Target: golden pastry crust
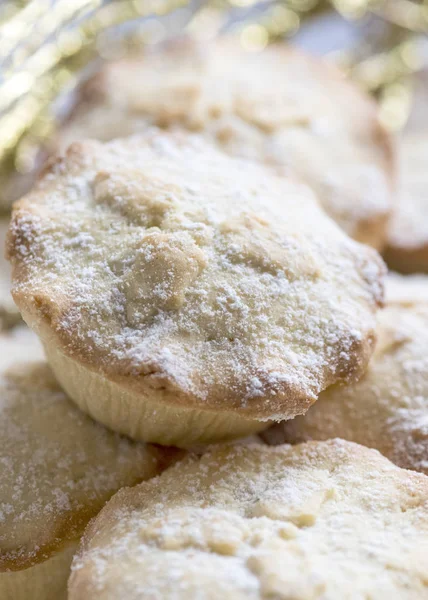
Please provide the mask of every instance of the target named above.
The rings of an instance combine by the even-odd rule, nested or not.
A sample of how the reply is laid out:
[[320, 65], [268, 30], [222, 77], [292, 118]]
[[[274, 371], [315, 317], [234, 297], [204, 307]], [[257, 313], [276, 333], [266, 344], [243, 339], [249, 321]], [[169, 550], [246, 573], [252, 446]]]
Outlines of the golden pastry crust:
[[419, 133], [413, 131], [403, 134], [399, 147], [399, 189], [397, 206], [391, 219], [388, 234], [387, 246], [385, 252], [385, 258], [390, 268], [403, 273], [428, 273], [428, 171], [427, 167], [428, 157], [428, 132]]
[[[64, 384], [64, 356], [94, 373], [135, 395], [132, 401], [154, 400], [158, 406], [192, 407], [200, 411], [218, 411], [263, 421], [290, 417], [305, 412], [321, 390], [337, 381], [361, 375], [372, 351], [374, 315], [382, 297], [383, 264], [374, 250], [350, 240], [320, 209], [307, 186], [272, 174], [253, 163], [228, 157], [196, 136], [155, 131], [104, 145], [94, 141], [75, 145], [49, 169], [34, 192], [16, 204], [9, 236], [9, 256], [13, 265], [15, 299], [26, 321], [42, 338], [59, 379]], [[65, 385], [74, 400], [77, 395]]]
[[21, 355], [31, 346], [30, 331], [24, 332], [0, 335], [2, 358], [0, 369], [0, 591], [7, 582], [11, 585], [11, 576], [2, 581], [2, 573], [25, 570], [60, 553], [78, 540], [88, 522], [122, 485], [132, 485], [157, 474], [168, 464], [170, 451], [135, 443], [109, 431], [94, 422], [78, 410], [66, 397], [55, 381], [47, 364], [39, 359], [42, 352], [33, 344], [35, 362], [24, 361], [12, 364], [16, 358], [16, 346], [21, 345]]
[[9, 224], [9, 219], [0, 219], [0, 331], [5, 330], [19, 323], [21, 319], [19, 311], [13, 300], [10, 289], [11, 287], [11, 273], [10, 266], [4, 257], [5, 251], [5, 247], [6, 235]]
[[271, 47], [259, 53], [247, 53], [234, 41], [227, 39], [198, 46], [190, 41], [170, 44], [160, 51], [107, 64], [83, 89], [80, 103], [57, 142], [63, 149], [71, 142], [91, 137], [105, 141], [142, 131], [149, 124], [165, 128], [178, 127], [202, 133], [230, 154], [258, 160], [270, 165], [282, 173], [298, 175], [313, 188], [327, 212], [351, 237], [380, 249], [384, 245], [387, 223], [391, 211], [394, 168], [392, 142], [378, 122], [376, 106], [337, 71], [322, 61], [281, 45]]
[[272, 448], [261, 446], [223, 447], [198, 458], [190, 456], [154, 480], [116, 494], [85, 532], [79, 553], [75, 557], [69, 584], [69, 600], [125, 598], [129, 600], [193, 599], [264, 600], [271, 598], [309, 600], [315, 598], [334, 600], [356, 598], [418, 600], [428, 594], [428, 477], [398, 468], [377, 452], [342, 440]]
[[[338, 437], [377, 449], [399, 466], [428, 474], [428, 278], [424, 278], [425, 298], [421, 294], [411, 301], [409, 295], [415, 288], [415, 282], [401, 279], [401, 293], [398, 292], [398, 281], [394, 280], [387, 307], [379, 315], [378, 342], [367, 372], [358, 382], [347, 386], [333, 386], [321, 394], [317, 402], [306, 415], [275, 426], [264, 434], [264, 438], [271, 443], [298, 443], [310, 440], [324, 440]], [[423, 283], [419, 279], [417, 289], [421, 293]], [[390, 285], [386, 283], [387, 298]]]

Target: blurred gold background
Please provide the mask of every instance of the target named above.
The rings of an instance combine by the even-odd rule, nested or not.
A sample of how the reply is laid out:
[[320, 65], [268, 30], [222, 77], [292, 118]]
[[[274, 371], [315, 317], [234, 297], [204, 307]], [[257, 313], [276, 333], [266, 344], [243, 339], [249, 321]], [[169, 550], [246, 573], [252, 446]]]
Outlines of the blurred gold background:
[[225, 31], [234, 31], [239, 37], [242, 45], [248, 52], [262, 50], [267, 44], [292, 38], [296, 40], [326, 38], [338, 39], [329, 49], [315, 48], [335, 62], [363, 87], [379, 99], [381, 121], [392, 131], [399, 131], [406, 124], [411, 104], [414, 75], [428, 66], [428, 0], [272, 0], [112, 0], [108, 1], [96, 0], [9, 0], [0, 4], [0, 194], [6, 193], [8, 185], [16, 185], [19, 193], [18, 177], [25, 183], [25, 175], [33, 171], [40, 157], [40, 150], [53, 133], [56, 125], [72, 104], [73, 89], [97, 61], [115, 58], [184, 33], [200, 40], [208, 39]]

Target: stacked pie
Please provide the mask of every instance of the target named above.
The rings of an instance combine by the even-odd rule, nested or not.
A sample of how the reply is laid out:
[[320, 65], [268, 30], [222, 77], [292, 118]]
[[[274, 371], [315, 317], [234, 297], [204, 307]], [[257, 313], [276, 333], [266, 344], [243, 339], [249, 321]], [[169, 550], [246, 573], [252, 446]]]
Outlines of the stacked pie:
[[407, 273], [424, 273], [424, 138], [411, 134], [396, 143], [379, 123], [376, 104], [329, 65], [294, 49], [276, 45], [257, 53], [245, 52], [233, 38], [200, 45], [185, 40], [105, 65], [81, 88], [75, 109], [52, 143], [52, 155], [31, 191], [14, 204], [6, 240], [6, 256], [11, 265], [13, 304], [10, 299], [7, 267], [1, 265], [0, 460], [0, 597], [9, 600], [82, 600], [341, 599], [428, 599], [428, 333], [428, 284], [424, 275], [387, 274], [381, 251], [392, 268]]

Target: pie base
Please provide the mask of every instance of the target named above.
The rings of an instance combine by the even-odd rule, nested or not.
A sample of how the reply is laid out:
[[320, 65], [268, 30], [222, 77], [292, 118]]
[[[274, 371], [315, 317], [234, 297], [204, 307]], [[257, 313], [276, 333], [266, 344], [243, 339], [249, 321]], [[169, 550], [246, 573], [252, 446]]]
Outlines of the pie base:
[[165, 403], [160, 403], [158, 399], [144, 396], [126, 388], [89, 369], [61, 352], [49, 341], [44, 340], [45, 353], [56, 378], [69, 397], [78, 405], [81, 410], [109, 428], [136, 440], [186, 448], [199, 444], [229, 441], [255, 433], [267, 428], [271, 422], [249, 419], [235, 413], [226, 411], [203, 410], [182, 406], [172, 406]]

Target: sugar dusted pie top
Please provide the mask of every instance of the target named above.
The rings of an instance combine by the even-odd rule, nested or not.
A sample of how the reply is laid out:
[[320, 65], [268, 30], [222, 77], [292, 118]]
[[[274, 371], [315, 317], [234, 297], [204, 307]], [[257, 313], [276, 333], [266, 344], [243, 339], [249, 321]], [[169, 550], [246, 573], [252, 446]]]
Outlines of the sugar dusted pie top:
[[[0, 351], [2, 355], [0, 369], [0, 571], [19, 570], [40, 562], [80, 537], [86, 524], [121, 486], [134, 484], [159, 473], [168, 456], [149, 446], [134, 443], [98, 425], [71, 404], [55, 382], [47, 364], [42, 359], [42, 353], [34, 334], [23, 329], [12, 333], [0, 335]], [[18, 361], [18, 347], [21, 359], [32, 349], [32, 360]]]
[[418, 470], [428, 475], [428, 278], [408, 278], [396, 278], [388, 277], [386, 286], [388, 302], [387, 307], [379, 313], [377, 334], [378, 341], [367, 371], [358, 382], [347, 386], [333, 386], [321, 394], [317, 402], [304, 416], [275, 426], [265, 434], [267, 440], [273, 443], [291, 442], [296, 443], [314, 439], [320, 440], [339, 437], [375, 448], [401, 467]]
[[35, 190], [16, 206], [9, 237], [9, 252], [14, 268], [14, 296], [24, 315], [41, 336], [53, 336], [62, 351], [123, 385], [154, 394], [166, 402], [225, 410], [237, 409], [256, 418], [289, 417], [304, 412], [326, 385], [361, 374], [371, 353], [375, 310], [382, 297], [383, 266], [375, 251], [350, 240], [321, 210], [311, 192], [303, 185], [275, 175], [251, 162], [229, 158], [196, 136], [154, 132], [104, 145], [94, 141], [75, 145], [49, 169]]
[[363, 598], [405, 600], [420, 600], [428, 595], [428, 477], [398, 468], [377, 452], [342, 440], [272, 448], [261, 446], [223, 447], [198, 459], [189, 457], [152, 481], [118, 493], [86, 530], [80, 552], [76, 555], [69, 584], [69, 600], [125, 598], [129, 600], [196, 599], [260, 600], [283, 599], [311, 600], [317, 598], [336, 600]]
[[245, 52], [236, 42], [226, 39], [199, 46], [190, 42], [173, 44], [159, 51], [107, 64], [84, 88], [80, 104], [59, 138], [63, 148], [73, 141], [89, 138], [107, 140], [141, 131], [150, 123], [164, 128], [177, 127], [200, 132], [217, 143], [230, 154], [259, 160], [274, 167], [282, 173], [297, 174], [312, 186], [326, 210], [349, 235], [379, 248], [385, 240], [387, 219], [392, 207], [391, 189], [393, 169], [390, 140], [377, 121], [376, 106], [337, 71], [323, 62], [292, 49], [273, 46], [261, 52]]

